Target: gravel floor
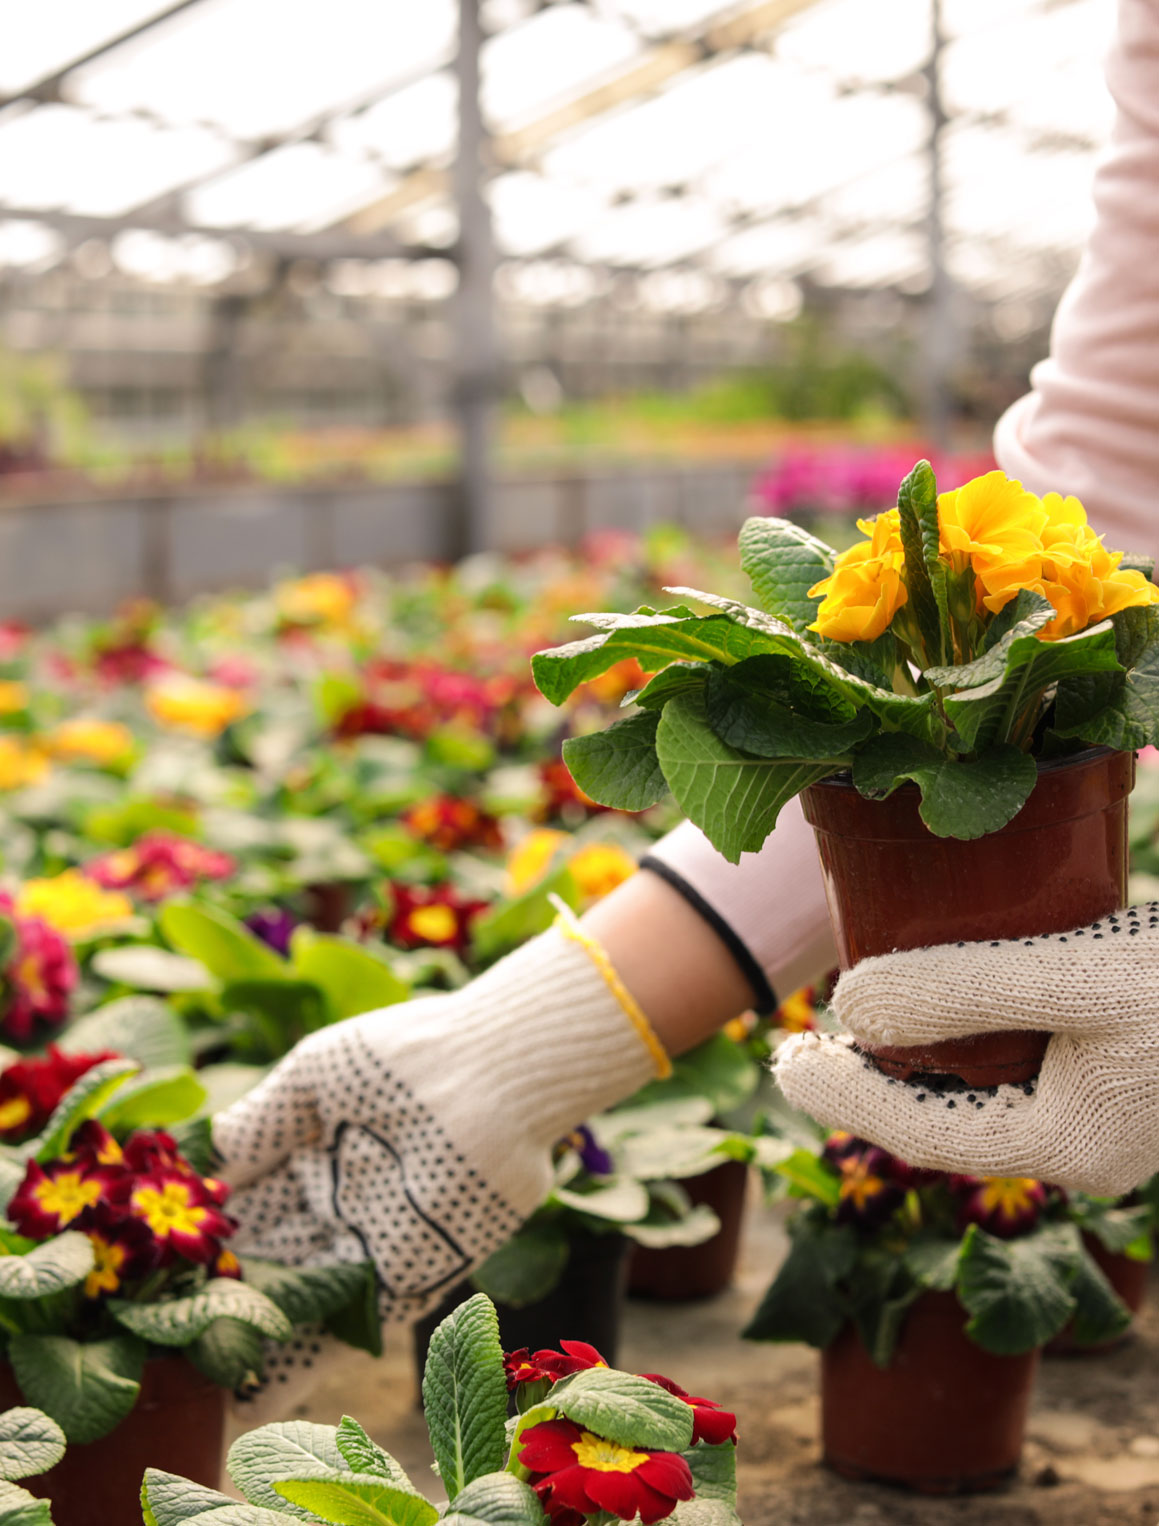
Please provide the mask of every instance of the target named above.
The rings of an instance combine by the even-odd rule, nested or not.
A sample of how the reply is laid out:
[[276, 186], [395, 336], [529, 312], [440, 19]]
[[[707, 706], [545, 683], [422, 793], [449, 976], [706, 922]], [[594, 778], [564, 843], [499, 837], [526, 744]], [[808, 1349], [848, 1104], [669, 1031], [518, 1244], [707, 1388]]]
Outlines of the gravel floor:
[[[621, 1365], [631, 1370], [661, 1370], [737, 1412], [740, 1434], [740, 1513], [747, 1526], [951, 1526], [1030, 1526], [1102, 1526], [1159, 1521], [1159, 1306], [1144, 1311], [1134, 1338], [1112, 1354], [1047, 1361], [1040, 1374], [1022, 1475], [1002, 1493], [969, 1499], [929, 1500], [880, 1486], [848, 1484], [819, 1467], [817, 1436], [817, 1361], [805, 1348], [750, 1345], [737, 1339], [737, 1332], [763, 1291], [785, 1245], [778, 1213], [755, 1207], [750, 1216], [737, 1287], [716, 1301], [685, 1305], [629, 1304]], [[415, 1379], [407, 1339], [397, 1339], [379, 1363], [355, 1354], [329, 1371], [299, 1415], [331, 1424], [350, 1412], [419, 1479], [431, 1464], [421, 1418], [415, 1407]]]

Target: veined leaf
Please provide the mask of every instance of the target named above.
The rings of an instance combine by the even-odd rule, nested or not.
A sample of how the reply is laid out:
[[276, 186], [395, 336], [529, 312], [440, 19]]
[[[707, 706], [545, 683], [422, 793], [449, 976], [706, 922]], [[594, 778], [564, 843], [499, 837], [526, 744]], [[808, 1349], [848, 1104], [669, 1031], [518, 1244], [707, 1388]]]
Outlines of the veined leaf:
[[692, 1416], [688, 1405], [649, 1380], [606, 1368], [592, 1368], [573, 1374], [552, 1387], [549, 1404], [561, 1414], [586, 1428], [623, 1446], [681, 1452], [691, 1444]]
[[73, 1085], [54, 1111], [38, 1140], [33, 1142], [36, 1160], [41, 1164], [55, 1159], [64, 1152], [73, 1133], [84, 1122], [96, 1116], [127, 1079], [141, 1069], [135, 1061], [115, 1059], [105, 1061], [89, 1070]]
[[352, 1472], [365, 1475], [379, 1476], [396, 1487], [412, 1492], [416, 1492], [405, 1471], [397, 1461], [374, 1442], [360, 1424], [348, 1416], [344, 1416], [337, 1428], [335, 1440], [343, 1459]]
[[13, 1481], [38, 1475], [49, 1471], [64, 1455], [66, 1447], [65, 1436], [59, 1425], [45, 1413], [37, 1409], [17, 1406], [0, 1414], [0, 1480]]
[[58, 1042], [58, 1047], [70, 1054], [88, 1054], [109, 1050], [133, 1060], [148, 1069], [188, 1065], [191, 1059], [189, 1035], [181, 1018], [166, 1002], [150, 996], [125, 996], [86, 1014], [68, 1025]]
[[94, 1264], [92, 1243], [85, 1234], [67, 1231], [37, 1246], [26, 1254], [0, 1256], [0, 1298], [19, 1300], [39, 1300], [73, 1287], [84, 1281]]
[[668, 787], [657, 760], [655, 740], [660, 714], [652, 709], [613, 723], [605, 730], [571, 738], [563, 743], [563, 757], [575, 781], [592, 799], [611, 808], [633, 812], [645, 810], [665, 797]]
[[639, 690], [629, 692], [621, 703], [624, 708], [634, 705], [647, 710], [660, 709], [676, 694], [696, 691], [702, 687], [709, 668], [707, 662], [690, 662], [680, 661], [673, 663], [656, 674]]
[[949, 624], [945, 566], [939, 561], [939, 534], [936, 481], [930, 462], [923, 460], [917, 463], [901, 484], [898, 495], [899, 526], [904, 555], [906, 585], [926, 653], [935, 662], [942, 661]]
[[741, 565], [748, 576], [759, 601], [767, 613], [785, 621], [797, 630], [804, 631], [815, 619], [819, 600], [808, 598], [808, 589], [832, 573], [835, 555], [832, 548], [790, 521], [773, 516], [749, 518], [742, 527], [739, 538]]
[[1125, 609], [1111, 618], [1121, 673], [1069, 676], [1059, 683], [1055, 706], [1054, 729], [1059, 735], [1121, 750], [1132, 750], [1159, 743], [1159, 606]]
[[26, 1490], [13, 1483], [0, 1480], [0, 1523], [4, 1526], [53, 1526], [50, 1503], [46, 1500], [35, 1497]]
[[742, 1332], [743, 1338], [756, 1341], [801, 1342], [822, 1350], [834, 1340], [850, 1317], [850, 1303], [837, 1286], [852, 1272], [858, 1257], [857, 1235], [851, 1225], [836, 1229], [826, 1220], [819, 1226], [806, 1216], [793, 1224], [791, 1250], [752, 1319]]
[[120, 1324], [141, 1338], [160, 1345], [182, 1347], [203, 1334], [217, 1318], [228, 1317], [239, 1319], [277, 1341], [289, 1339], [293, 1332], [293, 1325], [273, 1301], [247, 1283], [225, 1278], [209, 1280], [200, 1291], [187, 1297], [151, 1304], [139, 1304], [121, 1300], [109, 1300], [109, 1310]]
[[138, 1396], [146, 1346], [128, 1335], [81, 1343], [64, 1336], [19, 1334], [9, 1338], [8, 1357], [21, 1392], [29, 1402], [55, 1419], [70, 1442], [85, 1443], [97, 1440], [112, 1431], [132, 1409]]
[[469, 1484], [458, 1496], [452, 1509], [442, 1517], [443, 1526], [543, 1526], [544, 1516], [543, 1506], [530, 1486], [506, 1471], [484, 1476]]
[[260, 1377], [264, 1368], [264, 1336], [252, 1326], [230, 1317], [222, 1317], [213, 1321], [200, 1336], [184, 1349], [185, 1356], [196, 1368], [218, 1386], [233, 1391]]
[[734, 1506], [736, 1497], [736, 1465], [737, 1447], [732, 1441], [711, 1445], [702, 1442], [683, 1454], [692, 1473], [697, 1499], [720, 1500]]
[[198, 1112], [207, 1099], [206, 1091], [191, 1069], [183, 1066], [156, 1071], [139, 1076], [122, 1085], [99, 1112], [100, 1121], [111, 1131], [130, 1130], [135, 1128], [167, 1126], [184, 1120]]
[[495, 1302], [515, 1307], [522, 1307], [545, 1298], [558, 1284], [570, 1256], [570, 1245], [564, 1229], [554, 1220], [528, 1223], [474, 1270], [472, 1284]]
[[259, 1291], [279, 1307], [293, 1325], [323, 1322], [351, 1303], [364, 1298], [367, 1281], [374, 1285], [374, 1270], [369, 1263], [338, 1264], [315, 1268], [290, 1266], [248, 1257], [242, 1259], [245, 1283]]
[[[1054, 618], [1055, 612], [1048, 599], [1033, 591], [1024, 589], [996, 615], [987, 630], [983, 653], [970, 663], [954, 666], [935, 666], [927, 669], [924, 676], [938, 687], [956, 690], [979, 687], [1007, 673], [1012, 647], [1025, 638], [1033, 636]], [[1036, 648], [1026, 647], [1018, 650], [1033, 653]]]
[[994, 747], [973, 762], [950, 759], [917, 739], [896, 734], [887, 734], [871, 739], [853, 760], [853, 782], [861, 794], [870, 799], [883, 799], [907, 779], [917, 783], [921, 792], [920, 816], [935, 835], [969, 840], [998, 830], [1018, 814], [1038, 779], [1034, 759], [1012, 746]]
[[283, 1480], [274, 1484], [275, 1492], [287, 1500], [313, 1511], [316, 1518], [342, 1526], [433, 1526], [438, 1519], [438, 1510], [420, 1495], [395, 1488], [381, 1480], [362, 1480], [352, 1476], [346, 1479]]
[[743, 851], [758, 851], [774, 828], [780, 809], [806, 786], [834, 772], [842, 764], [840, 759], [821, 762], [771, 760], [744, 756], [720, 740], [709, 724], [702, 696], [684, 694], [666, 705], [657, 734], [657, 755], [674, 798], [686, 814], [730, 862], [737, 863]]
[[292, 961], [295, 972], [305, 981], [312, 982], [324, 993], [332, 1020], [337, 1021], [405, 1001], [410, 995], [410, 986], [398, 977], [384, 960], [370, 950], [341, 937], [316, 933], [307, 928], [298, 928], [293, 936]]
[[504, 1465], [507, 1396], [497, 1318], [493, 1304], [482, 1294], [477, 1294], [444, 1319], [432, 1334], [422, 1386], [431, 1443], [451, 1503], [471, 1481], [501, 1469]]
[[226, 1463], [229, 1475], [248, 1501], [253, 1505], [312, 1521], [317, 1518], [306, 1508], [288, 1502], [273, 1486], [284, 1479], [330, 1478], [347, 1467], [337, 1442], [336, 1428], [300, 1420], [264, 1425], [243, 1434], [231, 1445]]
[[875, 729], [875, 718], [867, 708], [858, 708], [846, 698], [837, 696], [806, 661], [768, 655], [748, 659], [732, 668], [710, 667], [704, 690], [705, 713], [715, 734], [729, 746], [766, 758], [827, 759], [844, 756]]
[[145, 1526], [182, 1526], [191, 1521], [206, 1517], [207, 1513], [237, 1503], [220, 1492], [194, 1483], [184, 1478], [157, 1469], [147, 1468], [142, 1485], [141, 1500]]
[[207, 991], [215, 989], [218, 983], [202, 962], [150, 944], [141, 943], [114, 947], [98, 951], [92, 961], [93, 970], [105, 980], [129, 986], [144, 991], [168, 993], [188, 991]]
[[985, 1350], [998, 1354], [1018, 1354], [1040, 1347], [1060, 1331], [1075, 1311], [1076, 1301], [1072, 1289], [1080, 1266], [1080, 1242], [1073, 1224], [1039, 1227], [1033, 1234], [1010, 1240], [997, 1239], [973, 1225], [968, 1229], [962, 1248], [957, 1286], [959, 1299], [971, 1317], [966, 1332]]

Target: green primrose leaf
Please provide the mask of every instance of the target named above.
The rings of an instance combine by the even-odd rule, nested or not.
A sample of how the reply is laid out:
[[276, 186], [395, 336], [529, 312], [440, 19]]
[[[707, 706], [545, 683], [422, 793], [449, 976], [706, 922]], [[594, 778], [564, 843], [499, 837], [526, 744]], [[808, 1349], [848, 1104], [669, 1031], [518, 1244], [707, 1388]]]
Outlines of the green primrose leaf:
[[102, 979], [144, 991], [167, 993], [213, 990], [218, 983], [204, 964], [199, 961], [150, 944], [135, 944], [99, 950], [92, 960], [92, 968]]
[[668, 787], [656, 757], [656, 732], [661, 717], [654, 709], [615, 722], [604, 731], [567, 739], [563, 745], [564, 760], [579, 787], [599, 803], [612, 808], [633, 812], [645, 810], [665, 797]]
[[431, 1338], [422, 1387], [431, 1443], [450, 1502], [473, 1480], [504, 1467], [507, 1397], [497, 1316], [488, 1297], [478, 1293], [440, 1323]]
[[790, 521], [773, 516], [748, 518], [741, 529], [739, 543], [741, 564], [763, 609], [769, 614], [785, 621], [799, 631], [805, 631], [815, 618], [819, 600], [808, 598], [808, 590], [832, 572], [836, 554], [832, 548]]
[[284, 978], [288, 972], [287, 964], [237, 919], [217, 907], [170, 900], [162, 908], [158, 920], [161, 933], [172, 948], [204, 965], [218, 981], [232, 981], [255, 978], [269, 980]]
[[0, 1523], [4, 1526], [53, 1526], [50, 1503], [46, 1500], [37, 1498], [15, 1484], [0, 1480]]
[[920, 816], [934, 834], [969, 840], [999, 830], [1019, 812], [1038, 779], [1034, 759], [1012, 746], [994, 747], [973, 762], [950, 759], [919, 739], [896, 734], [885, 734], [871, 739], [854, 758], [853, 781], [859, 792], [868, 799], [884, 799], [908, 779], [916, 783], [921, 791]]
[[[1024, 589], [994, 617], [986, 632], [981, 655], [971, 662], [955, 666], [934, 666], [925, 670], [925, 677], [938, 687], [956, 690], [979, 687], [1006, 675], [1014, 646], [1033, 636], [1054, 618], [1054, 608], [1047, 599], [1034, 591]], [[1019, 647], [1019, 651], [1033, 653], [1038, 649], [1031, 647]]]
[[202, 1335], [217, 1318], [230, 1317], [243, 1321], [274, 1340], [288, 1340], [294, 1331], [291, 1322], [276, 1304], [256, 1288], [233, 1279], [214, 1278], [195, 1294], [150, 1305], [118, 1300], [109, 1300], [109, 1311], [121, 1325], [143, 1339], [163, 1346], [182, 1347]]
[[259, 1378], [264, 1370], [264, 1336], [252, 1326], [230, 1317], [222, 1317], [213, 1321], [184, 1351], [187, 1358], [196, 1368], [218, 1386], [233, 1391]]
[[606, 1368], [592, 1368], [574, 1374], [558, 1382], [551, 1390], [550, 1405], [561, 1414], [594, 1433], [623, 1446], [681, 1452], [692, 1444], [692, 1413], [688, 1405], [649, 1380]]
[[92, 1442], [112, 1431], [132, 1409], [137, 1399], [146, 1351], [145, 1344], [126, 1335], [82, 1343], [63, 1336], [20, 1334], [10, 1337], [7, 1357], [24, 1398], [58, 1423], [70, 1443]]
[[165, 1002], [150, 996], [127, 996], [109, 1003], [71, 1022], [58, 1041], [58, 1047], [68, 1054], [89, 1054], [108, 1050], [138, 1062], [142, 1067], [153, 1070], [188, 1065], [192, 1058], [189, 1034], [180, 1016]]
[[405, 1001], [411, 995], [409, 985], [397, 976], [383, 957], [344, 938], [317, 933], [307, 928], [298, 928], [293, 936], [292, 961], [295, 972], [304, 980], [312, 983], [323, 992], [332, 1020], [338, 1021]]
[[344, 1416], [336, 1430], [335, 1441], [343, 1459], [352, 1472], [364, 1475], [379, 1476], [396, 1487], [411, 1492], [416, 1492], [409, 1478], [399, 1463], [373, 1441], [361, 1425], [349, 1416]]
[[453, 1508], [442, 1517], [443, 1526], [543, 1526], [544, 1518], [543, 1506], [531, 1486], [507, 1472], [484, 1475], [470, 1484], [457, 1496]]
[[207, 1513], [236, 1503], [227, 1496], [178, 1476], [149, 1467], [145, 1472], [141, 1492], [141, 1500], [145, 1526], [181, 1526], [200, 1517], [204, 1519]]
[[749, 659], [729, 669], [710, 666], [704, 690], [705, 713], [713, 732], [728, 746], [764, 758], [840, 759], [871, 734], [876, 724], [873, 714], [834, 692], [817, 669], [806, 662], [781, 655], [766, 655]]
[[1103, 1271], [1085, 1247], [1081, 1247], [1078, 1270], [1070, 1289], [1076, 1304], [1071, 1331], [1075, 1343], [1081, 1346], [1101, 1343], [1112, 1340], [1123, 1332], [1131, 1322], [1131, 1311], [1115, 1291]]
[[1131, 750], [1159, 743], [1159, 606], [1125, 609], [1111, 618], [1121, 672], [1069, 676], [1059, 683], [1055, 705], [1054, 729], [1058, 735], [1120, 750]]
[[851, 1274], [858, 1259], [858, 1239], [852, 1226], [833, 1227], [826, 1214], [820, 1222], [804, 1216], [793, 1224], [791, 1250], [753, 1317], [741, 1333], [743, 1338], [756, 1341], [801, 1342], [824, 1350], [836, 1337], [850, 1317], [850, 1305], [840, 1286]]
[[642, 689], [628, 693], [622, 702], [624, 707], [634, 705], [644, 709], [661, 709], [675, 694], [694, 692], [702, 687], [710, 666], [704, 662], [675, 662], [651, 678]]
[[726, 1441], [715, 1446], [702, 1442], [683, 1454], [692, 1474], [697, 1499], [724, 1501], [730, 1505], [736, 1504], [736, 1467], [737, 1447], [732, 1441]]
[[230, 1447], [226, 1468], [237, 1487], [252, 1505], [309, 1520], [317, 1519], [307, 1508], [287, 1503], [285, 1497], [276, 1491], [275, 1484], [286, 1479], [331, 1478], [347, 1466], [339, 1449], [336, 1428], [298, 1420], [263, 1426], [243, 1434]]
[[263, 1294], [279, 1308], [293, 1325], [322, 1323], [351, 1305], [360, 1303], [365, 1298], [367, 1283], [375, 1286], [373, 1266], [369, 1263], [334, 1264], [319, 1268], [297, 1267], [245, 1257], [243, 1265], [245, 1283]]
[[941, 661], [949, 630], [945, 567], [939, 559], [939, 535], [936, 480], [929, 462], [922, 460], [917, 463], [900, 485], [897, 502], [905, 568], [905, 582], [926, 653], [933, 661]]
[[743, 851], [758, 851], [772, 831], [782, 807], [808, 785], [834, 772], [839, 762], [786, 761], [757, 758], [738, 752], [720, 739], [710, 725], [702, 695], [683, 695], [674, 699], [665, 707], [657, 733], [657, 755], [672, 794], [680, 807], [729, 861], [737, 864]]
[[997, 1239], [972, 1224], [963, 1242], [957, 1284], [958, 1297], [971, 1317], [966, 1332], [979, 1346], [995, 1354], [1019, 1354], [1040, 1347], [1060, 1331], [1077, 1309], [1073, 1286], [1080, 1267], [1080, 1242], [1073, 1224], [1041, 1226], [1033, 1234], [1010, 1240]]
[[791, 1195], [814, 1200], [832, 1208], [840, 1201], [840, 1180], [828, 1163], [818, 1157], [811, 1149], [799, 1148], [776, 1165], [775, 1170], [788, 1184]]
[[16, 1406], [0, 1414], [0, 1480], [13, 1481], [45, 1473], [58, 1463], [65, 1454], [66, 1439], [59, 1425], [41, 1410]]
[[141, 1069], [135, 1061], [116, 1059], [105, 1061], [86, 1072], [72, 1087], [56, 1108], [38, 1140], [33, 1142], [36, 1160], [41, 1164], [56, 1159], [65, 1151], [73, 1133], [81, 1124], [97, 1115], [117, 1090]]
[[91, 1242], [85, 1234], [67, 1231], [37, 1246], [26, 1254], [0, 1256], [0, 1298], [24, 1301], [45, 1298], [80, 1284], [93, 1268], [93, 1250]]
[[950, 1291], [955, 1285], [961, 1258], [962, 1241], [931, 1237], [926, 1239], [914, 1238], [907, 1247], [904, 1258], [906, 1269], [922, 1288], [940, 1291]]
[[314, 1516], [338, 1526], [432, 1526], [438, 1519], [438, 1510], [419, 1495], [396, 1488], [380, 1480], [334, 1479], [282, 1480], [273, 1485], [274, 1491], [284, 1499], [314, 1512]]
[[575, 911], [582, 901], [578, 887], [566, 864], [562, 863], [541, 881], [511, 899], [502, 901], [491, 907], [476, 919], [471, 928], [471, 950], [476, 960], [487, 963], [518, 947], [552, 926], [558, 913], [551, 897], [558, 897]]
[[472, 1285], [497, 1303], [517, 1308], [541, 1301], [559, 1284], [570, 1255], [570, 1244], [565, 1230], [557, 1218], [539, 1222], [531, 1221], [489, 1256], [472, 1274]]
[[207, 1091], [188, 1067], [173, 1067], [137, 1077], [121, 1087], [101, 1110], [98, 1116], [105, 1127], [114, 1132], [146, 1127], [164, 1127], [188, 1119], [202, 1107], [207, 1099]]

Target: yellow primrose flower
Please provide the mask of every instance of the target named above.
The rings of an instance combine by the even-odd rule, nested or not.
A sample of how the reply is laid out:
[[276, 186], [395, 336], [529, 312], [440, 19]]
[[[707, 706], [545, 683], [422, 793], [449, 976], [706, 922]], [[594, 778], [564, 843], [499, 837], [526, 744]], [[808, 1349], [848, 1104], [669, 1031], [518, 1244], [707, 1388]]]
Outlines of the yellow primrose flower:
[[250, 707], [244, 696], [235, 689], [183, 674], [169, 674], [152, 683], [147, 690], [146, 705], [150, 713], [159, 723], [207, 738], [216, 737], [231, 723], [247, 713]]
[[1120, 570], [1123, 552], [1108, 552], [1087, 521], [1085, 509], [1076, 497], [1049, 493], [1042, 500], [1048, 519], [1043, 532], [1043, 556], [1041, 577], [1033, 586], [1053, 604], [1057, 616], [1041, 632], [1042, 639], [1055, 640], [1077, 633], [1124, 608], [1159, 602], [1159, 588], [1136, 569]]
[[50, 770], [50, 762], [43, 752], [19, 738], [0, 734], [0, 791], [14, 790], [41, 781]]
[[1023, 588], [1033, 587], [1041, 572], [1042, 536], [1048, 517], [1039, 499], [1001, 471], [992, 471], [938, 497], [941, 555], [949, 559], [953, 572], [961, 573], [972, 567], [979, 586], [980, 604], [995, 614]]
[[591, 900], [601, 899], [636, 872], [636, 861], [624, 848], [614, 843], [591, 843], [578, 851], [568, 862], [568, 869], [584, 897]]
[[895, 614], [906, 602], [909, 594], [902, 579], [904, 561], [897, 508], [879, 514], [875, 520], [858, 520], [858, 528], [871, 539], [856, 544], [836, 557], [833, 572], [808, 590], [808, 597], [822, 597], [815, 621], [809, 628], [824, 637], [840, 641], [874, 640], [887, 629]]
[[91, 937], [118, 927], [134, 915], [133, 904], [125, 895], [104, 889], [75, 868], [53, 877], [28, 880], [18, 889], [14, 903], [16, 912], [22, 916], [39, 918], [64, 936], [75, 939]]
[[298, 625], [341, 625], [347, 622], [354, 610], [357, 600], [355, 591], [348, 581], [332, 573], [317, 573], [281, 585], [276, 591], [276, 602], [279, 615], [286, 622]]
[[558, 830], [543, 828], [528, 833], [516, 846], [508, 858], [505, 889], [508, 895], [519, 895], [532, 887], [543, 877], [556, 854], [569, 841], [568, 834]]
[[60, 723], [47, 738], [49, 748], [60, 759], [89, 761], [101, 764], [114, 764], [127, 758], [133, 750], [134, 738], [129, 729], [122, 724], [93, 717], [79, 716]]
[[0, 713], [5, 715], [22, 712], [28, 707], [28, 690], [23, 683], [13, 680], [0, 680]]

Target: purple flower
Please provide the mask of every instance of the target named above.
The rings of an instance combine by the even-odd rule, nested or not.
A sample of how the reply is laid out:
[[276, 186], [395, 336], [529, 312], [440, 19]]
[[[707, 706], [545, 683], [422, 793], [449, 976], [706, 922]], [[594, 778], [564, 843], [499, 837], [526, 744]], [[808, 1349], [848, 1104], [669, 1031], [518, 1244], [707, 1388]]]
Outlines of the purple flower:
[[298, 925], [298, 920], [286, 909], [273, 909], [255, 912], [245, 919], [245, 925], [262, 941], [284, 958], [289, 955], [291, 936]]
[[585, 1125], [581, 1125], [561, 1141], [564, 1147], [574, 1150], [579, 1156], [584, 1169], [591, 1175], [600, 1176], [608, 1176], [613, 1174], [615, 1169], [612, 1157], [597, 1141], [591, 1130]]

